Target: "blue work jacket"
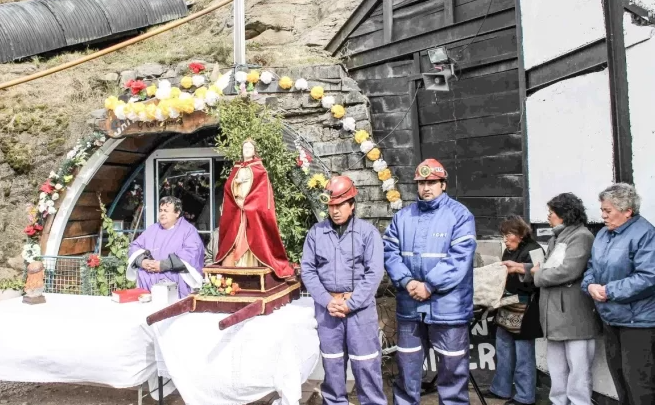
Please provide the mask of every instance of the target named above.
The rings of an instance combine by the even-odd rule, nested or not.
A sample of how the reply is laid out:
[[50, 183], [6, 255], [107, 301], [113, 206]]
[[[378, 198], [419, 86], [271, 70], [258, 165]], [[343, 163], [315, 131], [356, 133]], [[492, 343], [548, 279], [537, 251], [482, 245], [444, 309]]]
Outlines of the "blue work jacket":
[[594, 302], [602, 320], [609, 325], [626, 327], [647, 328], [655, 327], [655, 228], [644, 218], [638, 215], [611, 232], [605, 227], [598, 233], [593, 244], [591, 256], [581, 287], [584, 293], [589, 294], [588, 289], [589, 284], [606, 285], [607, 302]]
[[384, 274], [382, 238], [379, 231], [371, 224], [366, 221], [353, 217], [343, 235], [340, 238], [328, 219], [314, 225], [309, 231], [305, 240], [301, 264], [301, 275], [303, 283], [315, 302], [323, 307], [327, 307], [333, 297], [329, 293], [352, 292], [352, 296], [345, 302], [351, 311], [356, 311], [371, 306], [375, 307], [375, 294]]
[[[397, 317], [402, 320], [421, 320], [429, 324], [461, 325], [469, 322], [473, 315], [473, 261], [477, 244], [474, 218], [467, 208], [444, 193], [432, 201], [419, 200], [396, 213], [384, 235], [385, 267], [392, 281], [398, 290], [397, 299]], [[423, 282], [431, 293], [430, 299], [422, 302], [412, 299], [406, 289], [406, 285], [412, 280]]]

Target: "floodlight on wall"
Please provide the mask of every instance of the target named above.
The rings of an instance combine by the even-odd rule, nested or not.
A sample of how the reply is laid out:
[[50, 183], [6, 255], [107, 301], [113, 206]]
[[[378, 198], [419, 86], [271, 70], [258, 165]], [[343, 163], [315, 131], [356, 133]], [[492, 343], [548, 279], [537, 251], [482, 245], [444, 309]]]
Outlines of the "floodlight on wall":
[[428, 56], [431, 63], [435, 65], [440, 64], [447, 63], [449, 60], [445, 46], [436, 48], [428, 49]]
[[453, 75], [454, 67], [451, 63], [450, 65], [444, 65], [439, 67], [440, 71], [432, 73], [421, 73], [424, 83], [425, 89], [431, 91], [448, 91], [450, 90], [448, 82]]

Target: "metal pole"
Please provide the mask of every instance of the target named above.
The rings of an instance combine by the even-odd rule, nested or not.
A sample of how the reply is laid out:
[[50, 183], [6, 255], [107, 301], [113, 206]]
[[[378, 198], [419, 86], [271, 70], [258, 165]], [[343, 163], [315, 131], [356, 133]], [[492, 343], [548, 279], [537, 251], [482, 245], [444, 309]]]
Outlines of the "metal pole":
[[233, 14], [234, 22], [234, 29], [233, 33], [234, 41], [234, 61], [235, 65], [246, 65], [245, 32], [245, 0], [234, 0]]

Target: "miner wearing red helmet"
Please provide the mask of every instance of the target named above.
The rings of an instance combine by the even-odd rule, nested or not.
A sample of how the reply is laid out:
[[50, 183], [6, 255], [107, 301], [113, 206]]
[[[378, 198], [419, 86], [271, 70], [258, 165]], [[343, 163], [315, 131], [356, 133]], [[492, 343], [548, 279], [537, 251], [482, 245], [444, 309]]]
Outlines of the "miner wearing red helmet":
[[442, 404], [468, 404], [469, 356], [469, 334], [468, 325], [473, 316], [473, 261], [476, 248], [476, 235], [474, 218], [465, 206], [449, 197], [445, 191], [448, 174], [443, 165], [434, 159], [427, 159], [418, 165], [414, 174], [418, 190], [418, 200], [396, 213], [384, 234], [385, 268], [397, 289], [396, 304], [398, 335], [396, 359], [399, 367], [399, 374], [393, 387], [394, 405], [419, 404], [425, 345], [429, 343], [438, 358], [437, 390]]
[[348, 176], [335, 176], [328, 181], [320, 200], [328, 206], [329, 218], [313, 226], [308, 233], [305, 241], [301, 263], [301, 275], [304, 285], [314, 300], [321, 354], [325, 375], [321, 388], [324, 404], [332, 405], [348, 403], [346, 384], [346, 363], [350, 360], [360, 402], [364, 404], [386, 405], [381, 368], [381, 349], [378, 334], [378, 318], [375, 295], [384, 273], [382, 239], [378, 230], [371, 223], [355, 217], [355, 199], [357, 192], [354, 182]]

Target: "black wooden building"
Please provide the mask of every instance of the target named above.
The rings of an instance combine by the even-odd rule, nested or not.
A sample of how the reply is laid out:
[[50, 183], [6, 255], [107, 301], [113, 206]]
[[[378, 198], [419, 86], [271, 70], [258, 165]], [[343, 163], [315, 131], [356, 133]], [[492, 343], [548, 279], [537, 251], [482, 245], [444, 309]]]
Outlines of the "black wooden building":
[[[444, 164], [449, 174], [448, 193], [467, 206], [476, 217], [478, 237], [497, 237], [499, 221], [508, 214], [524, 214], [526, 188], [520, 81], [519, 45], [515, 0], [364, 0], [327, 46], [332, 53], [342, 57], [350, 75], [370, 99], [374, 139], [384, 148], [384, 156], [394, 173], [407, 188], [412, 187], [415, 167], [422, 159], [435, 158]], [[426, 90], [422, 74], [436, 71], [428, 56], [428, 50], [444, 46], [456, 73], [447, 92]]]

